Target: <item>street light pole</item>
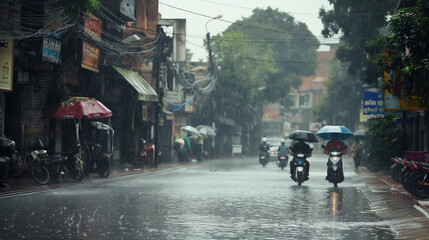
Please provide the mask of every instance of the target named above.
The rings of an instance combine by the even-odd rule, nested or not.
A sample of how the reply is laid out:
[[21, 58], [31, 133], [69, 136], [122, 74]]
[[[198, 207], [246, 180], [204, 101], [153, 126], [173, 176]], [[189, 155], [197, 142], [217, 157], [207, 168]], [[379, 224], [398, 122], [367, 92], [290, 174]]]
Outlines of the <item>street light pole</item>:
[[207, 44], [209, 56], [209, 71], [212, 73], [214, 73], [214, 66], [213, 62], [211, 49], [210, 44], [210, 34], [207, 29], [207, 24], [211, 21], [213, 20], [222, 18], [222, 15], [220, 14], [216, 16], [207, 21], [205, 25], [206, 32]]

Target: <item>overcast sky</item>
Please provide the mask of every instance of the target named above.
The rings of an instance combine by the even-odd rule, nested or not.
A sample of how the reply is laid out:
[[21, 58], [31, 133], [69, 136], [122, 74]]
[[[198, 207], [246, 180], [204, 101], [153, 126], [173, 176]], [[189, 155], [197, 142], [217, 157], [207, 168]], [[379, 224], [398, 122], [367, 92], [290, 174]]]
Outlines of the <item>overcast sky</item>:
[[[327, 0], [237, 0], [233, 1], [227, 0], [159, 0], [159, 11], [163, 18], [184, 18], [187, 22], [187, 47], [193, 54], [192, 62], [201, 59], [207, 60], [208, 53], [203, 45], [203, 40], [205, 39], [206, 31], [205, 25], [210, 18], [206, 16], [214, 17], [221, 14], [223, 20], [229, 21], [212, 20], [207, 25], [207, 29], [211, 35], [215, 35], [224, 31], [231, 23], [244, 17], [248, 17], [252, 14], [252, 10], [257, 7], [265, 9], [269, 6], [273, 8], [277, 8], [281, 11], [288, 13], [294, 17], [296, 21], [306, 23], [309, 29], [318, 39], [322, 40], [321, 32], [323, 26], [318, 16], [319, 8], [331, 9], [332, 7]], [[337, 41], [333, 39], [328, 42]]]

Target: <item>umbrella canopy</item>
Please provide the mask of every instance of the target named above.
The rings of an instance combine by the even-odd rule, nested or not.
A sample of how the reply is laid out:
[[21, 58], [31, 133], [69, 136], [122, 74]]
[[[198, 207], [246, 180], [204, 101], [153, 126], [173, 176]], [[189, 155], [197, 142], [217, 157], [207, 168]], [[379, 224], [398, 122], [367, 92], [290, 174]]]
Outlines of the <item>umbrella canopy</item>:
[[195, 128], [191, 126], [188, 125], [188, 126], [181, 127], [180, 129], [184, 131], [193, 135], [200, 136], [200, 135], [199, 131]]
[[62, 119], [80, 119], [84, 117], [91, 118], [101, 118], [113, 116], [111, 110], [109, 109], [100, 102], [93, 98], [81, 97], [72, 97], [66, 101], [52, 105], [46, 108], [42, 113], [43, 117]]
[[344, 140], [353, 135], [353, 134], [350, 130], [343, 126], [336, 126], [329, 125], [322, 127], [317, 133], [316, 131], [316, 135], [326, 140], [332, 140], [332, 133], [337, 133], [338, 135], [338, 139], [340, 140]]
[[216, 136], [216, 134], [213, 128], [209, 126], [205, 125], [200, 125], [196, 127], [198, 130], [200, 134], [205, 135], [212, 136]]
[[318, 142], [317, 138], [313, 133], [309, 131], [299, 130], [295, 130], [289, 135], [289, 139], [295, 140], [298, 141], [300, 140], [308, 142]]
[[207, 128], [200, 128], [202, 129], [198, 130], [200, 134], [210, 136], [216, 136], [216, 134], [214, 130]]
[[353, 135], [358, 138], [365, 138], [367, 134], [367, 131], [363, 130], [358, 130], [354, 132]]

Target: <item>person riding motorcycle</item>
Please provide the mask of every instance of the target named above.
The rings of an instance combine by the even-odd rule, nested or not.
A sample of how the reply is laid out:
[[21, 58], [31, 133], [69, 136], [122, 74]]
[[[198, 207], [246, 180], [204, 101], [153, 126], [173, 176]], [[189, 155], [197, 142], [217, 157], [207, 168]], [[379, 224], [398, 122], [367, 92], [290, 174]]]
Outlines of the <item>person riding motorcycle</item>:
[[266, 153], [267, 157], [268, 155], [268, 151], [269, 153], [270, 146], [267, 142], [267, 140], [264, 136], [264, 138], [262, 138], [262, 142], [259, 147], [260, 154], [261, 153]]
[[[332, 140], [329, 141], [324, 149], [324, 153], [327, 154], [329, 154], [329, 152], [335, 152], [333, 151], [341, 152], [343, 156], [344, 155], [347, 153], [346, 146], [343, 142], [338, 139], [338, 134], [336, 133], [332, 133]], [[329, 169], [328, 167], [327, 174], [327, 175], [325, 179], [327, 180], [330, 178], [329, 173]], [[340, 165], [341, 169], [343, 167], [342, 164]], [[344, 179], [344, 176], [341, 177]]]
[[288, 156], [286, 155], [290, 152], [289, 151], [288, 147], [284, 144], [286, 143], [285, 139], [281, 139], [281, 144], [278, 148], [277, 153], [278, 151], [278, 160], [280, 160], [280, 156], [283, 155]]
[[[291, 177], [294, 181], [298, 181], [295, 175], [295, 168], [296, 168], [294, 163], [296, 162], [295, 156], [300, 153], [305, 155], [306, 158], [311, 157], [313, 149], [306, 143], [302, 140], [298, 140], [300, 141], [293, 141], [290, 147], [291, 153], [294, 157], [290, 163], [290, 169]], [[306, 177], [305, 175], [307, 181], [309, 172], [310, 164], [306, 159], [305, 161], [305, 170], [307, 174]]]

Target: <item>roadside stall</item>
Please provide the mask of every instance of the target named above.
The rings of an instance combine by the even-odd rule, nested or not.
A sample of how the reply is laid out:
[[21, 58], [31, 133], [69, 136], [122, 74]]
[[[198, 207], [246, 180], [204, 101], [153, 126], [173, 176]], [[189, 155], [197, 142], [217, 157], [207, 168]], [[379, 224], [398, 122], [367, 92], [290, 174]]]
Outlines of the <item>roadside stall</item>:
[[93, 98], [81, 97], [73, 97], [65, 101], [47, 107], [43, 112], [43, 116], [52, 119], [50, 135], [50, 142], [51, 148], [56, 152], [63, 152], [77, 140], [80, 144], [80, 153], [84, 163], [84, 170], [87, 176], [91, 172], [97, 172], [100, 177], [108, 177], [111, 169], [110, 159], [113, 153], [113, 142], [114, 132], [112, 128], [106, 123], [101, 122], [102, 119], [108, 119], [112, 114], [111, 110], [109, 109], [100, 102]]

